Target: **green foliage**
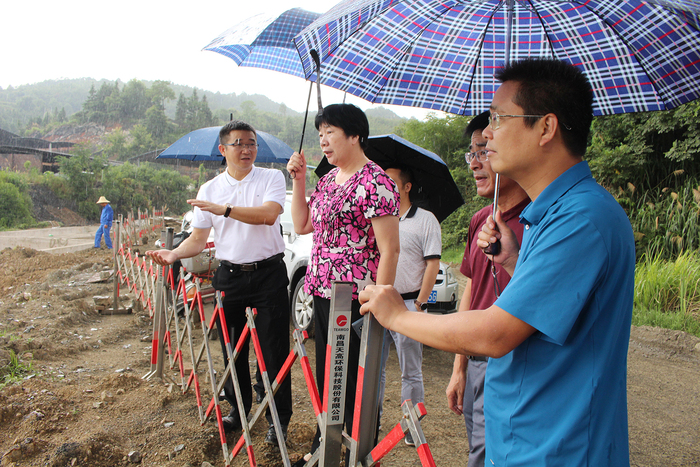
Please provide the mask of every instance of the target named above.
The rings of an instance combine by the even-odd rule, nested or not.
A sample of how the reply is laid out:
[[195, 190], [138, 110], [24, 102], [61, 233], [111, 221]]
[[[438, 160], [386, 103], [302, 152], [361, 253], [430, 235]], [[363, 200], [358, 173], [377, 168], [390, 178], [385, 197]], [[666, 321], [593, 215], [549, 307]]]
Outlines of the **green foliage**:
[[96, 81], [89, 79], [75, 79], [71, 80], [49, 80], [39, 83], [14, 87], [10, 86], [5, 89], [0, 89], [0, 128], [19, 134], [24, 127], [38, 119], [43, 120], [47, 114], [47, 109], [54, 109], [49, 118], [60, 122], [64, 121], [81, 108], [90, 87]]
[[70, 187], [68, 182], [65, 177], [60, 176], [56, 176], [53, 172], [43, 172], [41, 179], [37, 182], [44, 185], [53, 193], [60, 199], [70, 199]]
[[32, 211], [33, 207], [31, 199], [27, 193], [23, 191], [15, 184], [2, 180], [9, 178], [1, 176], [7, 172], [3, 170], [0, 174], [0, 229], [4, 230], [16, 228], [27, 227], [34, 225], [35, 221], [32, 216]]
[[464, 252], [464, 245], [460, 246], [455, 246], [447, 248], [443, 248], [441, 256], [441, 261], [452, 264], [460, 265], [462, 261]]
[[666, 185], [669, 176], [680, 169], [691, 178], [700, 177], [700, 102], [694, 101], [669, 111], [628, 114], [595, 118], [592, 126], [591, 141], [586, 155], [596, 180], [604, 186], [617, 188], [631, 182], [642, 191]]
[[[700, 179], [687, 180], [681, 185], [677, 180], [669, 180], [679, 187], [675, 190], [665, 187], [640, 192], [631, 184], [624, 190], [619, 191], [618, 200], [627, 211], [630, 218], [635, 235], [638, 259], [643, 256], [665, 259], [672, 259], [687, 251], [700, 251]], [[677, 173], [673, 178], [683, 177], [683, 173]]]
[[168, 81], [156, 80], [153, 84], [146, 92], [146, 94], [152, 105], [156, 106], [159, 110], [164, 110], [166, 102], [176, 99], [175, 93], [171, 87], [171, 83]]
[[148, 90], [143, 82], [132, 78], [125, 86], [121, 95], [121, 100], [124, 107], [124, 111], [120, 116], [120, 121], [126, 123], [132, 120], [139, 120], [144, 118], [146, 110], [150, 105], [150, 100], [147, 94]]
[[4, 366], [0, 367], [0, 390], [9, 384], [18, 382], [22, 380], [24, 376], [31, 374], [33, 370], [31, 363], [26, 363], [22, 362], [13, 350], [10, 350], [10, 361]]
[[145, 125], [138, 124], [131, 128], [131, 133], [132, 141], [127, 148], [128, 155], [136, 155], [145, 153], [156, 149], [157, 146]]
[[198, 94], [196, 87], [189, 98], [185, 98], [181, 93], [177, 101], [175, 123], [184, 134], [199, 128], [209, 127], [218, 125], [218, 119], [214, 117], [207, 100], [206, 95], [200, 100]]
[[671, 261], [656, 257], [646, 256], [637, 263], [635, 278], [635, 298], [634, 303], [635, 309], [634, 324], [657, 326], [689, 332], [700, 337], [700, 256], [697, 251], [693, 252], [686, 251]]
[[114, 159], [122, 161], [127, 159], [129, 153], [129, 149], [127, 145], [127, 136], [120, 126], [105, 137], [107, 145], [104, 152], [108, 159]]
[[111, 167], [104, 172], [101, 193], [109, 199], [116, 213], [126, 214], [130, 211], [159, 209], [166, 206], [173, 212], [180, 214], [185, 212], [189, 209], [186, 200], [196, 195], [191, 179], [172, 170], [162, 169], [156, 169], [152, 164], [144, 163], [137, 166], [127, 162], [120, 166]]
[[164, 141], [166, 136], [171, 132], [171, 125], [163, 109], [155, 105], [153, 105], [147, 110], [145, 119], [146, 125], [146, 129], [152, 136], [155, 141]]
[[92, 150], [87, 144], [79, 144], [73, 147], [73, 157], [58, 157], [59, 163], [59, 173], [66, 178], [69, 196], [78, 202], [78, 213], [87, 219], [94, 220], [99, 220], [100, 208], [95, 202], [99, 196], [97, 189], [97, 182], [101, 179], [103, 170], [107, 167], [107, 161], [105, 156], [91, 157]]
[[464, 130], [472, 117], [447, 115], [444, 119], [432, 114], [423, 122], [413, 119], [404, 122], [396, 128], [396, 134], [440, 156], [450, 169], [452, 176], [463, 195], [466, 204], [461, 207], [441, 223], [442, 233], [443, 249], [459, 248], [463, 246], [468, 234], [468, 224], [473, 214], [491, 201], [477, 196], [471, 172], [463, 157], [469, 146], [469, 139], [464, 137]]

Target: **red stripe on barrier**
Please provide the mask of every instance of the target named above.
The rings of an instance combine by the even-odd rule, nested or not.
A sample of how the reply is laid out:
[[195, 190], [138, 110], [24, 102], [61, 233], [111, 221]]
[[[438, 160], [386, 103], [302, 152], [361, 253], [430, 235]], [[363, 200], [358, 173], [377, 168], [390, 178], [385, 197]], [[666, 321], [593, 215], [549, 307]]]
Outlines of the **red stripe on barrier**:
[[259, 340], [256, 328], [252, 328], [251, 333], [257, 358], [257, 362], [261, 373], [266, 372], [266, 365], [264, 361], [262, 351]]
[[172, 355], [171, 336], [170, 331], [168, 330], [166, 330], [164, 338], [167, 343], [168, 351], [168, 355]]
[[436, 465], [429, 447], [427, 443], [424, 443], [417, 447], [417, 451], [423, 467], [436, 467]]
[[420, 402], [415, 405], [419, 413], [419, 418], [421, 418], [427, 415], [427, 411], [425, 406], [423, 402]]
[[205, 319], [203, 304], [202, 299], [201, 292], [198, 292], [196, 295], [199, 312], [200, 318], [200, 322], [205, 322], [206, 318]]
[[373, 461], [378, 461], [380, 460], [393, 449], [404, 436], [404, 433], [400, 423], [399, 423], [374, 447], [370, 453], [370, 455]]
[[330, 376], [330, 369], [332, 357], [331, 355], [332, 349], [330, 344], [327, 344], [326, 353], [326, 363], [324, 373], [324, 386], [325, 390], [322, 399], [323, 403], [322, 408], [322, 412], [326, 413], [328, 409], [328, 392]]
[[202, 403], [200, 391], [199, 382], [197, 374], [196, 374], [193, 369], [192, 373], [194, 376], [194, 381], [196, 398], [198, 407], [202, 407]]
[[215, 307], [208, 325], [208, 329], [211, 330], [215, 324], [217, 318], [220, 312], [220, 309], [217, 304]]
[[320, 415], [322, 408], [320, 399], [318, 391], [310, 364], [307, 356], [304, 355], [301, 360], [302, 369], [307, 385], [308, 390], [310, 395], [313, 408], [316, 416]]
[[184, 378], [185, 374], [184, 367], [184, 362], [183, 355], [180, 349], [175, 353], [177, 354], [179, 367], [181, 378]]
[[156, 365], [157, 363], [157, 353], [158, 341], [157, 337], [154, 336], [152, 343], [151, 365]]
[[358, 368], [357, 383], [354, 404], [354, 413], [352, 434], [352, 438], [357, 441], [359, 441], [360, 418], [361, 410], [362, 396], [364, 380], [364, 367], [360, 366]]
[[296, 360], [296, 353], [293, 351], [291, 351], [284, 363], [280, 369], [275, 379], [278, 384], [281, 384], [284, 379], [291, 370], [292, 365]]
[[216, 414], [217, 424], [219, 428], [220, 439], [222, 446], [227, 444], [226, 443], [226, 439], [225, 432], [223, 428], [222, 414], [221, 411], [220, 406], [216, 405]]
[[212, 398], [205, 412], [205, 418], [207, 418], [216, 405], [217, 408], [216, 402], [215, 402], [214, 398]]
[[255, 456], [253, 450], [253, 446], [251, 445], [247, 447], [247, 451], [249, 459], [249, 463], [251, 467], [255, 467], [256, 465]]
[[250, 329], [247, 324], [246, 324], [243, 330], [234, 350], [237, 353], [241, 353], [242, 346], [243, 346], [249, 335], [250, 331]]
[[231, 457], [234, 458], [236, 457], [242, 448], [245, 443], [245, 440], [243, 435], [241, 435], [241, 436], [234, 447], [233, 451], [232, 449]]

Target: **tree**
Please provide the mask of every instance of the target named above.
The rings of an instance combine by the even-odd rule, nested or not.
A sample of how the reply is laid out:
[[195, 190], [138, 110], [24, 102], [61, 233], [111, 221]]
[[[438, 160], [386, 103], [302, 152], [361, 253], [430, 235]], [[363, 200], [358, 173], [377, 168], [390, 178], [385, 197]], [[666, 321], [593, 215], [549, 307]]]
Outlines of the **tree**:
[[591, 141], [586, 155], [595, 178], [606, 187], [613, 188], [623, 187], [630, 183], [643, 190], [654, 188], [668, 181], [670, 175], [680, 170], [690, 177], [700, 177], [700, 102], [694, 101], [669, 111], [617, 115], [595, 118], [592, 125]]
[[103, 184], [103, 192], [122, 213], [126, 214], [130, 211], [153, 209], [167, 206], [172, 211], [180, 214], [189, 209], [186, 200], [195, 195], [191, 179], [173, 170], [165, 169], [157, 169], [151, 164], [143, 163], [138, 166], [133, 165], [128, 162], [120, 166], [111, 167], [105, 173]]
[[123, 130], [119, 127], [105, 137], [108, 144], [105, 150], [105, 153], [109, 159], [125, 160], [128, 156], [127, 141], [126, 135]]
[[127, 83], [122, 92], [122, 98], [124, 105], [124, 113], [123, 117], [128, 121], [136, 121], [144, 118], [150, 105], [150, 99], [147, 94], [148, 90], [142, 81], [133, 79]]
[[133, 139], [132, 143], [128, 147], [128, 151], [130, 155], [139, 155], [150, 151], [156, 149], [156, 146], [151, 135], [148, 130], [144, 125], [138, 124], [131, 129], [131, 135]]
[[152, 105], [146, 113], [146, 129], [152, 136], [155, 141], [163, 141], [164, 137], [170, 132], [170, 122], [165, 114], [164, 110], [160, 108], [156, 105]]
[[0, 181], [0, 228], [4, 229], [11, 228], [15, 228], [23, 225], [32, 226], [35, 222], [32, 216], [32, 207], [31, 198], [26, 194], [21, 193], [18, 187], [11, 183]]
[[187, 105], [187, 101], [183, 93], [180, 93], [176, 106], [175, 123], [181, 128], [186, 128], [187, 122], [188, 110]]
[[107, 166], [107, 161], [105, 156], [91, 157], [91, 147], [84, 143], [80, 143], [73, 147], [73, 156], [69, 157], [59, 156], [59, 173], [65, 177], [69, 186], [70, 196], [78, 203], [78, 213], [85, 218], [95, 220], [99, 218], [100, 210], [95, 202], [98, 198], [97, 193], [97, 186], [103, 171]]
[[147, 95], [150, 100], [152, 105], [154, 105], [161, 110], [165, 110], [165, 101], [174, 100], [176, 95], [170, 86], [172, 84], [168, 81], [157, 80], [152, 84], [151, 88], [147, 90]]

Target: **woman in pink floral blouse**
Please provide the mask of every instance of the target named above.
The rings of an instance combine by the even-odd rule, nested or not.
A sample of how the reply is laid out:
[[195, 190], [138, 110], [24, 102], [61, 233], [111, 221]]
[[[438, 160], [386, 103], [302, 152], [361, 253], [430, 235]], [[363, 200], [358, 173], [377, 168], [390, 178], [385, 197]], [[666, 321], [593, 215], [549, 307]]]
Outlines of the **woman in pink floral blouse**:
[[[294, 174], [293, 185], [292, 216], [296, 233], [303, 234], [313, 232], [313, 247], [305, 279], [307, 292], [314, 294], [314, 316], [316, 328], [316, 380], [321, 395], [323, 389], [331, 284], [335, 281], [353, 281], [352, 323], [361, 318], [357, 294], [365, 285], [373, 283], [393, 285], [399, 252], [398, 214], [399, 196], [395, 184], [378, 165], [368, 159], [364, 154], [369, 134], [369, 124], [363, 111], [351, 104], [328, 105], [316, 118], [315, 125], [319, 131], [320, 145], [329, 163], [336, 166], [319, 181], [308, 202], [305, 197], [306, 183], [306, 162], [303, 152], [294, 154], [288, 162], [287, 170]], [[359, 337], [351, 331], [348, 379], [346, 389], [346, 431], [351, 433], [359, 353]], [[315, 451], [319, 444], [319, 430], [310, 451]], [[293, 465], [303, 467], [310, 454]]]

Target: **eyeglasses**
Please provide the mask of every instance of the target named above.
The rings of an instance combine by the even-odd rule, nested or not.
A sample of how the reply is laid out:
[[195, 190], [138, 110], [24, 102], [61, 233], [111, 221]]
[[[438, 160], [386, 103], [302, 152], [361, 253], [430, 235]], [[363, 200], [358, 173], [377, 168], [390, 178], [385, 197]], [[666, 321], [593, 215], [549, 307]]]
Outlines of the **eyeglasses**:
[[488, 151], [486, 150], [482, 150], [474, 152], [469, 152], [465, 154], [465, 159], [468, 165], [471, 165], [472, 162], [475, 158], [479, 163], [483, 162], [488, 161]]
[[541, 118], [545, 115], [501, 115], [495, 112], [491, 112], [489, 118], [489, 126], [494, 130], [499, 129], [501, 124], [501, 119], [505, 117], [512, 118]]
[[256, 141], [256, 143], [244, 144], [237, 142], [233, 142], [235, 143], [223, 144], [221, 145], [226, 146], [231, 146], [237, 150], [241, 150], [246, 149], [251, 151], [256, 150], [258, 149], [259, 145]]

